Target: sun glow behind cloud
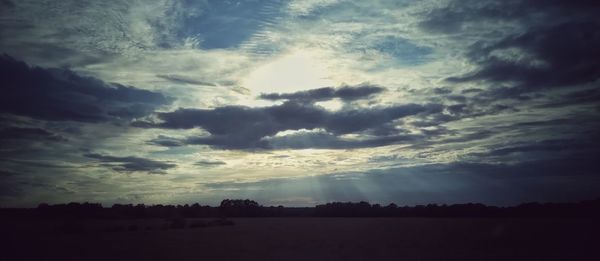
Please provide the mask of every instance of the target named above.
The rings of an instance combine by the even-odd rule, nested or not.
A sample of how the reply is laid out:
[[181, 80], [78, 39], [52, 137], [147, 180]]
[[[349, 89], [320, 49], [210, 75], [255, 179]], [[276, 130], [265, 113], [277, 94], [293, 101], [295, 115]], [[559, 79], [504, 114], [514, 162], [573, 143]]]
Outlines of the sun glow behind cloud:
[[317, 87], [333, 86], [337, 84], [328, 77], [327, 70], [318, 59], [314, 51], [302, 50], [295, 50], [284, 55], [259, 67], [248, 75], [243, 81], [243, 86], [251, 90], [256, 94], [261, 93], [279, 92], [282, 93], [313, 89]]

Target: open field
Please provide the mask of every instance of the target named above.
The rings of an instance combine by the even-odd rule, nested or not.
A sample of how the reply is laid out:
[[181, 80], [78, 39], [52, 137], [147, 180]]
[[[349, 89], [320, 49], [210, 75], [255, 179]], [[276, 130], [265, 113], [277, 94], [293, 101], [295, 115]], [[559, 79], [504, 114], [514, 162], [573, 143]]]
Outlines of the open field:
[[211, 220], [188, 220], [185, 229], [170, 229], [166, 221], [158, 219], [134, 220], [89, 220], [82, 224], [81, 230], [68, 233], [56, 231], [66, 223], [62, 220], [18, 219], [3, 218], [0, 226], [3, 235], [2, 256], [10, 258], [3, 260], [600, 260], [599, 235], [600, 230], [599, 221], [591, 219], [533, 219], [451, 218], [245, 218], [233, 219], [235, 226], [212, 226], [191, 228], [190, 224], [205, 224]]

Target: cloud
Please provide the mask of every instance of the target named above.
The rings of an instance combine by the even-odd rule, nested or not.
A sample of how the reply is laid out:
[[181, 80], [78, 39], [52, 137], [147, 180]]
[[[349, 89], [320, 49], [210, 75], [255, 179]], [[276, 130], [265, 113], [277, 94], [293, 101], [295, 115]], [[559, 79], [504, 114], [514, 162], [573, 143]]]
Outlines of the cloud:
[[533, 157], [532, 153], [537, 153], [541, 154], [546, 153], [568, 153], [572, 155], [586, 151], [591, 154], [597, 153], [600, 149], [600, 139], [595, 134], [591, 134], [585, 139], [580, 138], [562, 139], [553, 139], [537, 141], [522, 142], [503, 147], [490, 150], [486, 155], [497, 156], [504, 156], [516, 153], [523, 154], [529, 153], [529, 157]]
[[14, 197], [21, 196], [27, 192], [23, 189], [23, 188], [15, 186], [12, 184], [7, 183], [3, 182], [0, 182], [0, 197]]
[[600, 23], [592, 22], [572, 22], [549, 27], [531, 29], [526, 33], [507, 37], [494, 44], [481, 46], [476, 45], [472, 47], [470, 57], [480, 68], [472, 74], [448, 79], [455, 82], [479, 80], [484, 80], [497, 83], [517, 83], [515, 87], [528, 91], [536, 90], [542, 88], [562, 87], [593, 82], [600, 77], [600, 52], [596, 46], [600, 45], [600, 37], [597, 32], [600, 31]]
[[[550, 0], [534, 0], [526, 1], [522, 0], [506, 1], [499, 1], [487, 0], [483, 1], [471, 0], [452, 0], [443, 5], [426, 11], [424, 14], [425, 19], [418, 23], [420, 27], [430, 32], [439, 33], [455, 33], [465, 30], [473, 29], [474, 26], [489, 27], [491, 23], [496, 23], [500, 21], [509, 21], [521, 24], [529, 24], [533, 25], [544, 24], [550, 25], [563, 22], [564, 20], [577, 19], [589, 20], [594, 18], [596, 12], [600, 7], [597, 1], [591, 0], [576, 0], [572, 1]], [[536, 19], [531, 18], [535, 15]]]
[[21, 122], [16, 121], [14, 122], [9, 119], [4, 119], [0, 118], [0, 144], [2, 144], [0, 152], [0, 167], [7, 163], [6, 160], [24, 158], [30, 159], [41, 155], [47, 152], [51, 154], [61, 154], [65, 152], [62, 149], [72, 141], [71, 136], [57, 129], [48, 128], [42, 125], [33, 123], [27, 121]]
[[[317, 200], [404, 200], [415, 203], [438, 201], [522, 200], [597, 195], [591, 191], [597, 168], [593, 159], [600, 146], [594, 133], [599, 128], [598, 53], [598, 1], [516, 0], [339, 1], [335, 0], [285, 1], [115, 1], [0, 0], [0, 51], [11, 55], [0, 57], [2, 88], [0, 95], [0, 173], [7, 181], [0, 187], [20, 189], [19, 200], [5, 200], [15, 206], [19, 202], [84, 200], [108, 202], [143, 194], [136, 200], [159, 203], [230, 197], [233, 190], [218, 193], [219, 186], [194, 187], [198, 171], [204, 173], [202, 183], [258, 181], [253, 186], [233, 185], [236, 195], [268, 199], [313, 197]], [[282, 84], [254, 86], [250, 78], [281, 59], [296, 55], [309, 57], [307, 66], [320, 72], [314, 77], [330, 83], [296, 86], [295, 79], [283, 77]], [[169, 176], [115, 175], [106, 180], [106, 171], [165, 173]], [[336, 172], [329, 176], [261, 183], [261, 179], [315, 175]], [[50, 190], [60, 186], [77, 193], [70, 195]], [[307, 86], [337, 86], [308, 90]], [[304, 91], [288, 93], [287, 86]], [[46, 183], [48, 190], [32, 185]]]
[[4, 170], [0, 169], [0, 177], [16, 176], [20, 174], [19, 173], [11, 171]]
[[286, 8], [286, 11], [295, 16], [305, 16], [310, 14], [310, 13], [341, 2], [340, 0], [303, 0], [297, 1], [299, 0], [290, 1]]
[[197, 80], [186, 76], [170, 74], [166, 74], [166, 75], [162, 74], [158, 74], [157, 77], [171, 81], [177, 83], [189, 84], [207, 86], [216, 86], [216, 84], [208, 82]]
[[382, 53], [393, 57], [398, 64], [403, 65], [415, 65], [422, 64], [428, 61], [428, 56], [433, 53], [433, 49], [429, 47], [419, 46], [407, 39], [391, 35], [382, 37], [379, 39], [374, 39], [374, 41], [370, 43], [372, 48]]
[[[593, 163], [593, 158], [581, 159], [571, 158], [563, 162], [556, 160], [535, 160], [517, 164], [497, 164], [462, 162], [444, 163], [382, 169], [375, 169], [367, 171], [356, 171], [296, 178], [274, 178], [257, 181], [243, 182], [232, 181], [206, 183], [206, 187], [213, 189], [215, 194], [240, 195], [252, 190], [254, 199], [263, 201], [272, 198], [312, 195], [317, 202], [348, 201], [368, 201], [374, 203], [387, 203], [392, 202], [402, 205], [428, 204], [434, 202], [438, 204], [447, 204], [475, 202], [498, 205], [512, 205], [530, 201], [559, 202], [597, 197], [600, 180], [596, 174], [600, 167]], [[319, 193], [313, 193], [316, 188]]]
[[6, 141], [21, 140], [28, 140], [33, 142], [36, 141], [67, 141], [64, 137], [50, 132], [46, 130], [38, 128], [32, 128], [12, 127], [9, 127], [0, 129], [0, 140]]
[[7, 8], [12, 8], [14, 7], [14, 3], [9, 0], [0, 0], [0, 6], [3, 6]]
[[173, 168], [177, 166], [176, 164], [167, 163], [144, 158], [128, 156], [129, 157], [121, 157], [105, 155], [93, 153], [88, 153], [83, 155], [84, 156], [89, 158], [94, 159], [107, 163], [114, 170], [120, 172], [136, 172], [134, 171], [147, 172], [153, 174], [164, 174], [166, 170]]
[[164, 135], [160, 135], [156, 138], [148, 141], [147, 143], [154, 145], [162, 146], [167, 147], [177, 147], [185, 145], [186, 144], [179, 139], [170, 137]]
[[267, 142], [269, 148], [276, 149], [304, 149], [313, 148], [336, 149], [370, 148], [384, 146], [392, 144], [405, 143], [411, 143], [417, 140], [425, 139], [425, 135], [405, 134], [398, 134], [383, 136], [354, 139], [346, 139], [324, 131], [301, 131], [296, 133], [287, 135], [262, 138], [262, 140]]
[[560, 97], [542, 105], [539, 107], [548, 108], [552, 108], [570, 106], [576, 105], [599, 104], [600, 102], [600, 88], [589, 88], [591, 89], [586, 88], [586, 89], [579, 90], [565, 94]]
[[482, 130], [471, 133], [462, 132], [458, 137], [452, 137], [444, 139], [437, 142], [441, 142], [445, 144], [452, 143], [457, 143], [475, 141], [485, 139], [491, 137], [496, 134], [498, 134], [494, 132], [489, 130]]
[[202, 160], [195, 162], [194, 165], [199, 166], [206, 167], [211, 168], [209, 167], [214, 167], [224, 165], [226, 165], [226, 162], [220, 161]]
[[279, 94], [275, 93], [267, 94], [261, 94], [259, 98], [267, 100], [291, 100], [305, 102], [312, 102], [330, 100], [336, 98], [346, 101], [349, 101], [368, 98], [373, 95], [383, 92], [386, 89], [381, 87], [372, 85], [360, 85], [355, 87], [349, 86], [345, 86], [338, 88], [327, 87], [292, 93], [287, 93]]
[[0, 59], [0, 78], [5, 83], [0, 96], [0, 112], [30, 117], [37, 119], [53, 121], [104, 122], [110, 121], [127, 120], [147, 115], [160, 106], [168, 104], [170, 100], [159, 93], [116, 84], [108, 84], [94, 78], [80, 76], [71, 71], [62, 69], [48, 69], [37, 67], [31, 67], [4, 54]]
[[470, 34], [484, 36], [473, 42], [462, 42], [467, 45], [466, 57], [476, 69], [468, 73], [446, 79], [450, 82], [455, 83], [489, 83], [491, 88], [477, 95], [484, 103], [494, 99], [532, 99], [531, 95], [523, 94], [558, 88], [576, 88], [581, 85], [590, 84], [594, 85], [600, 77], [600, 52], [596, 46], [600, 45], [600, 20], [597, 15], [600, 10], [600, 4], [596, 1], [581, 0], [577, 1], [534, 1], [451, 1], [446, 5], [428, 11], [419, 25], [427, 31], [444, 34], [466, 35]]
[[[157, 49], [179, 42], [172, 36], [178, 31], [178, 16], [187, 14], [186, 10], [182, 5], [172, 1], [164, 0], [149, 2], [141, 1], [125, 2], [117, 0], [108, 0], [101, 3], [85, 0], [56, 3], [52, 1], [21, 0], [15, 2], [11, 5], [10, 12], [0, 12], [1, 17], [0, 22], [0, 34], [5, 39], [10, 38], [10, 41], [0, 41], [0, 49], [18, 57], [25, 57], [28, 62], [52, 64], [61, 66], [89, 64], [99, 60], [104, 60], [118, 54], [133, 55], [138, 54], [143, 51]], [[2, 3], [11, 3], [9, 0]]]
[[[427, 115], [442, 112], [443, 106], [436, 104], [407, 104], [381, 108], [353, 109], [331, 112], [314, 105], [288, 101], [281, 105], [276, 105], [268, 107], [258, 107], [228, 106], [211, 109], [179, 109], [172, 112], [158, 113], [157, 117], [163, 121], [159, 123], [141, 122], [134, 122], [133, 126], [173, 129], [190, 129], [199, 127], [209, 132], [211, 136], [192, 137], [182, 141], [187, 144], [199, 144], [210, 145], [218, 148], [235, 149], [266, 149], [271, 147], [265, 137], [274, 136], [281, 131], [307, 129], [305, 130], [323, 129], [335, 136], [361, 132], [381, 128], [395, 120], [405, 117], [422, 114]], [[378, 141], [383, 144], [392, 144], [396, 138], [389, 138]], [[369, 146], [368, 142], [352, 144], [356, 145]], [[388, 140], [387, 143], [381, 141]]]

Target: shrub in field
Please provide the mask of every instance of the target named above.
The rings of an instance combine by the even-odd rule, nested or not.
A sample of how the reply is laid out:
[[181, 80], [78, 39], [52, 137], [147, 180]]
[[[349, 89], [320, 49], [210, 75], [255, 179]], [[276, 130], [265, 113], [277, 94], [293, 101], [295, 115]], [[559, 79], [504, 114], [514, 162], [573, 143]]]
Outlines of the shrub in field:
[[231, 217], [242, 217], [240, 216], [249, 217], [256, 217], [261, 216], [261, 212], [263, 208], [255, 201], [247, 199], [244, 200], [240, 199], [226, 199], [221, 202], [219, 207], [219, 211], [222, 216]]

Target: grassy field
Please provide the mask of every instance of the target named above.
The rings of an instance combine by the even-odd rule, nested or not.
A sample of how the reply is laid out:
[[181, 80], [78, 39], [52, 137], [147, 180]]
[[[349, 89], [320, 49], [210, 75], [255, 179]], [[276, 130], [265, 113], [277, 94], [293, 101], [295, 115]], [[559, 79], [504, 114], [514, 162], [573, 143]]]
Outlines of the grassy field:
[[91, 220], [75, 224], [76, 229], [64, 230], [76, 221], [55, 220], [9, 219], [4, 218], [0, 227], [3, 233], [2, 256], [11, 260], [600, 260], [600, 235], [599, 222], [591, 219], [532, 219], [444, 218], [249, 218], [231, 219], [236, 224], [232, 226], [213, 225], [191, 228], [191, 224], [209, 224], [209, 220], [187, 220], [185, 229], [171, 229], [166, 220]]

